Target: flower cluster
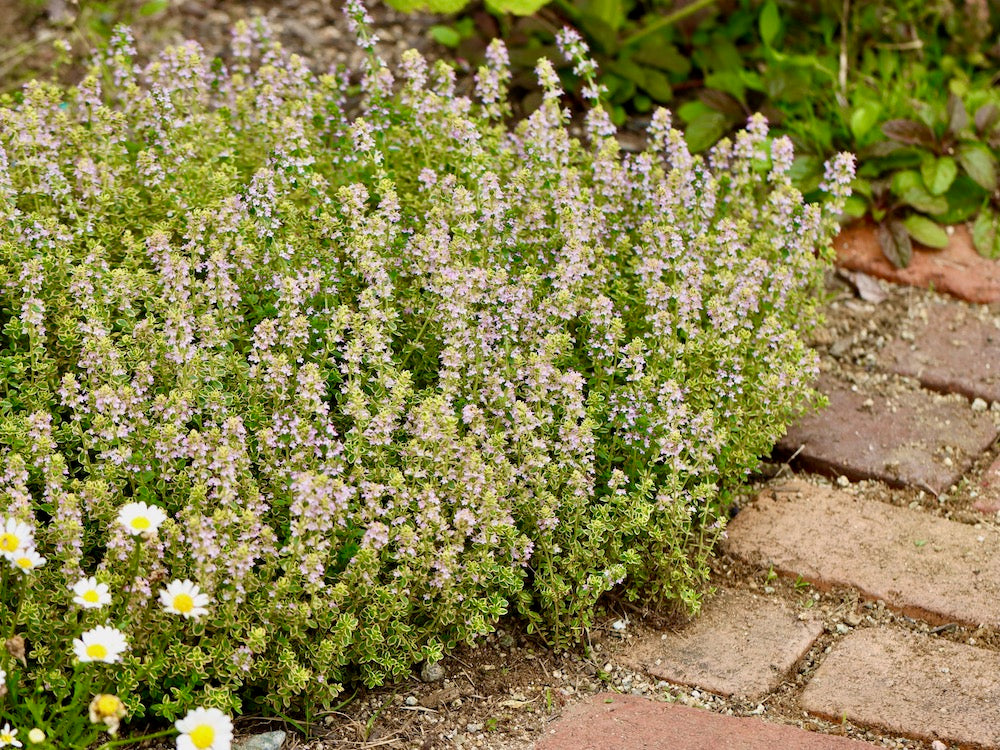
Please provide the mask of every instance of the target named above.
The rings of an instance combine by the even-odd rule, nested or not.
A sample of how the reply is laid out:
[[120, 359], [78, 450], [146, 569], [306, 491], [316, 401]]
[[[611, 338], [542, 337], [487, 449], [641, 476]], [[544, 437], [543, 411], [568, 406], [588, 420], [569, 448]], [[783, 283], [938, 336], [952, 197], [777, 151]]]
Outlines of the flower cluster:
[[[789, 181], [790, 143], [770, 137], [762, 117], [703, 159], [690, 153], [666, 110], [653, 114], [647, 151], [624, 155], [602, 110], [592, 110], [584, 141], [573, 138], [552, 64], [539, 64], [544, 103], [511, 131], [506, 128], [507, 52], [495, 42], [477, 79], [478, 100], [457, 94], [453, 69], [408, 52], [398, 78], [373, 54], [365, 64], [361, 99], [348, 97], [350, 75], [314, 75], [257, 26], [236, 28], [232, 61], [209, 63], [192, 42], [139, 66], [121, 32], [96, 69], [72, 90], [36, 81], [0, 110], [0, 474], [0, 550], [19, 572], [0, 594], [0, 625], [37, 649], [0, 667], [46, 685], [56, 700], [69, 700], [75, 668], [95, 676], [93, 716], [110, 730], [125, 711], [175, 721], [184, 747], [227, 747], [232, 726], [211, 710], [181, 718], [198, 703], [232, 711], [332, 705], [347, 681], [384, 682], [488, 632], [513, 609], [554, 643], [571, 644], [591, 621], [599, 596], [617, 585], [696, 608], [728, 497], [791, 420], [813, 402], [814, 356], [802, 341], [818, 312], [815, 294], [853, 165], [842, 157], [828, 171], [829, 202], [807, 206]], [[559, 41], [585, 76], [593, 72], [581, 41], [565, 33]], [[345, 9], [368, 47], [364, 6], [352, 0]]]

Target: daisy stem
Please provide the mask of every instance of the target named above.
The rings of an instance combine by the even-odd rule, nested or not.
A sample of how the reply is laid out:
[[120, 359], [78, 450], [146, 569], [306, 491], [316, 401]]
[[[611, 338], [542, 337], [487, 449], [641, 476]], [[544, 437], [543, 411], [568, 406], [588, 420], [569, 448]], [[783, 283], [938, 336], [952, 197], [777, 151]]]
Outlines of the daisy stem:
[[112, 748], [140, 742], [153, 739], [170, 736], [177, 733], [176, 728], [170, 728], [162, 731], [132, 738], [114, 740], [106, 742], [98, 747], [97, 750], [109, 750]]

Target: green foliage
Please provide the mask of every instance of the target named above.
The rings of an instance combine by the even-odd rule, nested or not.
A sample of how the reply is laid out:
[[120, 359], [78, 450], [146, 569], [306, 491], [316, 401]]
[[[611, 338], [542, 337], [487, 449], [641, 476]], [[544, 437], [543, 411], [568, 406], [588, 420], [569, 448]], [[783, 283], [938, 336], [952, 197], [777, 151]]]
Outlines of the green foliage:
[[[203, 59], [195, 43], [172, 48], [140, 71], [121, 31], [100, 63], [73, 90], [36, 81], [0, 107], [0, 514], [30, 527], [46, 564], [13, 571], [20, 584], [0, 590], [0, 627], [30, 644], [21, 668], [0, 652], [0, 666], [21, 684], [47, 686], [49, 708], [71, 704], [83, 672], [94, 688], [118, 693], [131, 715], [175, 720], [194, 705], [238, 712], [300, 713], [334, 704], [347, 684], [380, 685], [489, 632], [510, 612], [558, 647], [581, 640], [607, 590], [697, 610], [730, 495], [797, 414], [814, 403], [815, 354], [802, 341], [817, 315], [816, 295], [853, 165], [842, 155], [823, 172], [831, 202], [809, 207], [789, 181], [792, 143], [769, 135], [760, 117], [705, 159], [692, 155], [664, 109], [653, 113], [648, 151], [624, 158], [603, 109], [588, 112], [586, 141], [571, 138], [555, 69], [540, 62], [543, 105], [511, 132], [502, 122], [508, 112], [506, 51], [495, 43], [477, 79], [477, 101], [454, 94], [454, 71], [407, 52], [396, 87], [375, 55], [358, 90], [344, 73], [316, 77], [255, 28], [240, 26], [227, 67]], [[101, 625], [128, 639], [113, 668], [84, 659], [69, 645]], [[109, 601], [91, 609], [74, 600], [70, 587], [91, 576], [109, 588]], [[0, 720], [23, 715], [24, 706], [0, 702]], [[362, 44], [371, 47], [356, 4], [350, 10]], [[188, 586], [187, 603], [169, 592]]]

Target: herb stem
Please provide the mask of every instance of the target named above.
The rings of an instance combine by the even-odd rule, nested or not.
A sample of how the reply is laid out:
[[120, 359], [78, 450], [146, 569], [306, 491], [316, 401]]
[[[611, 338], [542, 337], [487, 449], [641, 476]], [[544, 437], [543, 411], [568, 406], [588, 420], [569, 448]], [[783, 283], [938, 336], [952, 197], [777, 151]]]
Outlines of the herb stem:
[[638, 31], [627, 37], [621, 42], [621, 46], [628, 46], [646, 37], [672, 25], [697, 12], [715, 3], [717, 0], [696, 0], [690, 4], [647, 25]]

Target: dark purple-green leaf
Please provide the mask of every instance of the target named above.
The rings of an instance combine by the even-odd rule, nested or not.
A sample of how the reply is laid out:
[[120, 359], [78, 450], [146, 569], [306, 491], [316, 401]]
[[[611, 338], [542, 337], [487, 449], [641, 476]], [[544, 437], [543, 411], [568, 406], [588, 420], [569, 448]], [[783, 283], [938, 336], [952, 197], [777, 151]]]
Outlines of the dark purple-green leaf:
[[1000, 121], [1000, 109], [992, 103], [986, 103], [977, 109], [974, 117], [974, 121], [977, 132], [981, 134], [985, 134], [991, 132]]
[[878, 239], [883, 252], [896, 268], [902, 268], [908, 266], [912, 257], [912, 243], [904, 225], [900, 222], [893, 219], [879, 223], [878, 232]]
[[889, 138], [900, 143], [921, 146], [927, 148], [934, 148], [936, 141], [933, 131], [925, 124], [917, 121], [905, 119], [895, 119], [885, 122], [882, 126], [882, 132]]
[[948, 121], [948, 131], [951, 135], [956, 136], [968, 125], [968, 115], [962, 100], [953, 93], [949, 93], [947, 105]]

